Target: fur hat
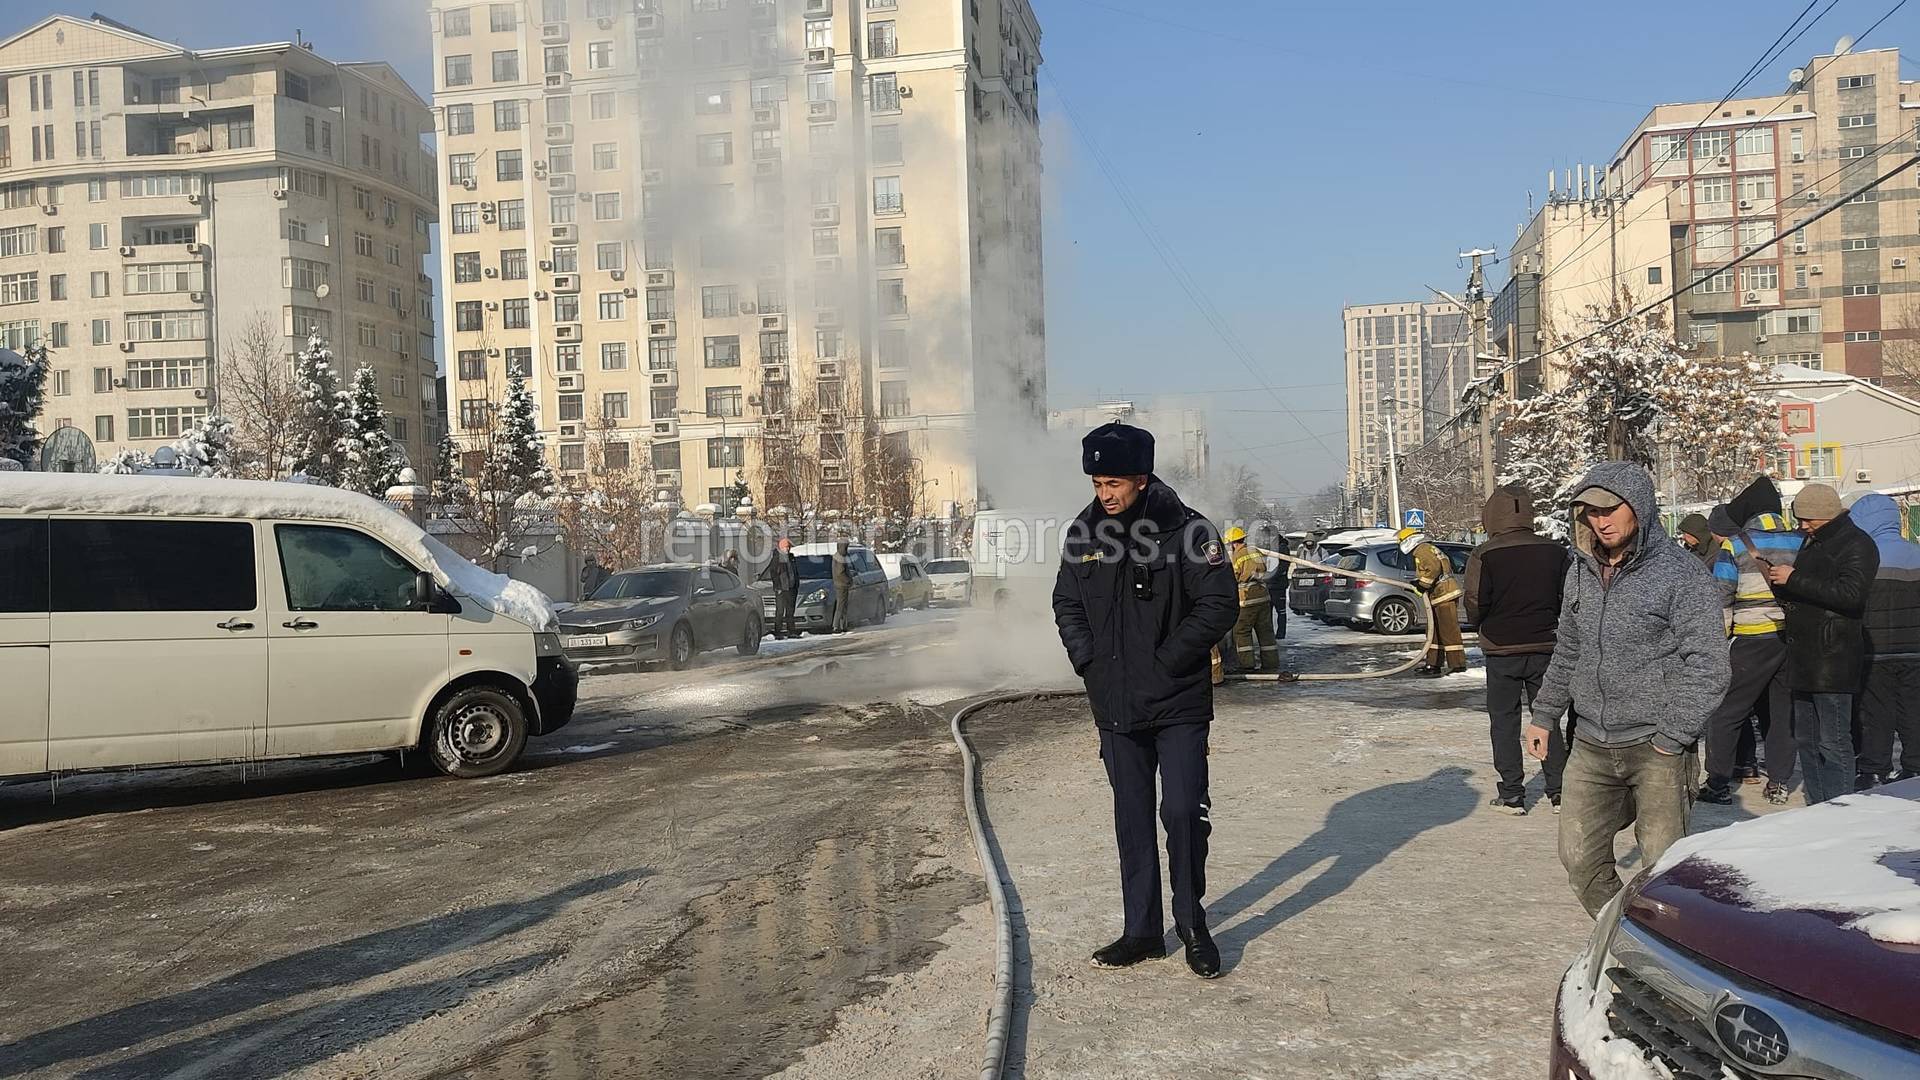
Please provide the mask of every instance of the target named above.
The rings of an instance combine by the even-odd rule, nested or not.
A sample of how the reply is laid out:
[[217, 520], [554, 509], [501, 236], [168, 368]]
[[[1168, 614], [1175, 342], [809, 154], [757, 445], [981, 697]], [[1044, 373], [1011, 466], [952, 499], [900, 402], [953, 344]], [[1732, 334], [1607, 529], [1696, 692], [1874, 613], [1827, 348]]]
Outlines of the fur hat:
[[1154, 440], [1151, 433], [1141, 428], [1115, 422], [1096, 428], [1083, 438], [1083, 471], [1090, 476], [1135, 476], [1152, 474], [1154, 467]]

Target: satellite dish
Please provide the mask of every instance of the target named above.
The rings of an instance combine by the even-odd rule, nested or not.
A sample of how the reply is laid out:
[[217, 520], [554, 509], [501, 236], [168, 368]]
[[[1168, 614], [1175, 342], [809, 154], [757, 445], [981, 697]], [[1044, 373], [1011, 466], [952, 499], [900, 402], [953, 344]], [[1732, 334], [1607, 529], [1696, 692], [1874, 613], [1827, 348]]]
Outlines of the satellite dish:
[[55, 430], [43, 444], [40, 457], [40, 470], [46, 472], [91, 473], [97, 471], [97, 458], [93, 442], [83, 431], [74, 427], [62, 427]]
[[1855, 39], [1851, 36], [1843, 36], [1836, 43], [1834, 50], [1834, 56], [1844, 55], [1850, 52], [1855, 43]]
[[1797, 85], [1802, 84], [1806, 81], [1807, 75], [1806, 69], [1802, 68], [1794, 68], [1789, 73], [1789, 80], [1791, 84]]
[[326, 283], [320, 283], [315, 288], [314, 293], [316, 298], [323, 299], [327, 298], [330, 294], [331, 290], [330, 285]]

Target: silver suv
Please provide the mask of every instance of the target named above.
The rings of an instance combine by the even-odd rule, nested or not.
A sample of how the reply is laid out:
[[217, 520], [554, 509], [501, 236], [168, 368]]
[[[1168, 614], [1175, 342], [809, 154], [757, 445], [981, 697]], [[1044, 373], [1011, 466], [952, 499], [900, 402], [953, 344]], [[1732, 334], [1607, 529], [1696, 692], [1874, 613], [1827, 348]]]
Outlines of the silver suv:
[[[1410, 583], [1403, 586], [1346, 577], [1333, 577], [1323, 609], [1326, 620], [1334, 622], [1344, 621], [1359, 628], [1370, 628], [1384, 634], [1399, 635], [1425, 630], [1425, 610], [1410, 584], [1414, 577], [1414, 558], [1401, 552], [1397, 544], [1372, 544], [1349, 548], [1339, 553], [1332, 564], [1343, 570], [1367, 573]], [[1437, 547], [1448, 556], [1458, 583], [1464, 574], [1471, 546], [1438, 542]], [[1460, 605], [1460, 621], [1466, 625], [1465, 605]]]

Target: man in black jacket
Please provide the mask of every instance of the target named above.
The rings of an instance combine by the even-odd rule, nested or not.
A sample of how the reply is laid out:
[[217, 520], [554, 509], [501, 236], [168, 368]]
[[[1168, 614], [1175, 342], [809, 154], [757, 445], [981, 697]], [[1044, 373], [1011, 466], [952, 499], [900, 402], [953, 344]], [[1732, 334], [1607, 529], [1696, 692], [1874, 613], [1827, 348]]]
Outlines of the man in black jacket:
[[1101, 755], [1112, 788], [1125, 913], [1123, 936], [1093, 954], [1094, 966], [1118, 968], [1166, 955], [1155, 820], [1155, 773], [1159, 773], [1176, 923], [1190, 969], [1205, 979], [1219, 975], [1219, 951], [1210, 938], [1202, 905], [1210, 820], [1206, 756], [1213, 709], [1208, 664], [1210, 650], [1233, 626], [1239, 613], [1235, 581], [1217, 530], [1153, 474], [1153, 440], [1148, 431], [1109, 423], [1083, 439], [1083, 469], [1092, 479], [1096, 497], [1068, 529], [1052, 601], [1056, 623], [1073, 668], [1084, 680], [1100, 737]]
[[[1500, 488], [1489, 498], [1483, 510], [1483, 525], [1490, 539], [1472, 552], [1467, 565], [1464, 597], [1469, 619], [1477, 626], [1487, 672], [1487, 701], [1495, 766], [1500, 778], [1492, 808], [1510, 814], [1525, 815], [1525, 772], [1522, 751], [1522, 695], [1530, 710], [1552, 658], [1569, 554], [1564, 546], [1534, 532], [1533, 498], [1524, 488]], [[1544, 769], [1544, 793], [1557, 814], [1560, 809], [1562, 771], [1569, 751], [1559, 723], [1549, 731]]]
[[1819, 803], [1853, 791], [1855, 756], [1851, 733], [1853, 700], [1864, 684], [1866, 644], [1864, 621], [1869, 593], [1878, 569], [1879, 553], [1871, 538], [1853, 524], [1833, 487], [1810, 483], [1793, 499], [1793, 514], [1809, 537], [1791, 565], [1769, 565], [1765, 574], [1785, 604], [1789, 681], [1792, 691], [1794, 722], [1808, 804]]
[[792, 556], [790, 538], [782, 536], [777, 542], [771, 561], [762, 575], [762, 579], [772, 585], [776, 602], [772, 633], [776, 640], [799, 636], [795, 626], [795, 610], [799, 583]]

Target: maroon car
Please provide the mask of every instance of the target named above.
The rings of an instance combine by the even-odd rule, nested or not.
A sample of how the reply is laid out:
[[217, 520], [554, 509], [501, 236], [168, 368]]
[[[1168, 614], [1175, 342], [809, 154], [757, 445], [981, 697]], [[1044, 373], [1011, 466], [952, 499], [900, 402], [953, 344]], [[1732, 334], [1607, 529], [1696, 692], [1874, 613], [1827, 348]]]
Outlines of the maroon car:
[[1588, 949], [1567, 972], [1556, 1005], [1550, 1080], [1877, 1080], [1920, 1076], [1920, 778], [1692, 836], [1676, 846], [1602, 912]]

